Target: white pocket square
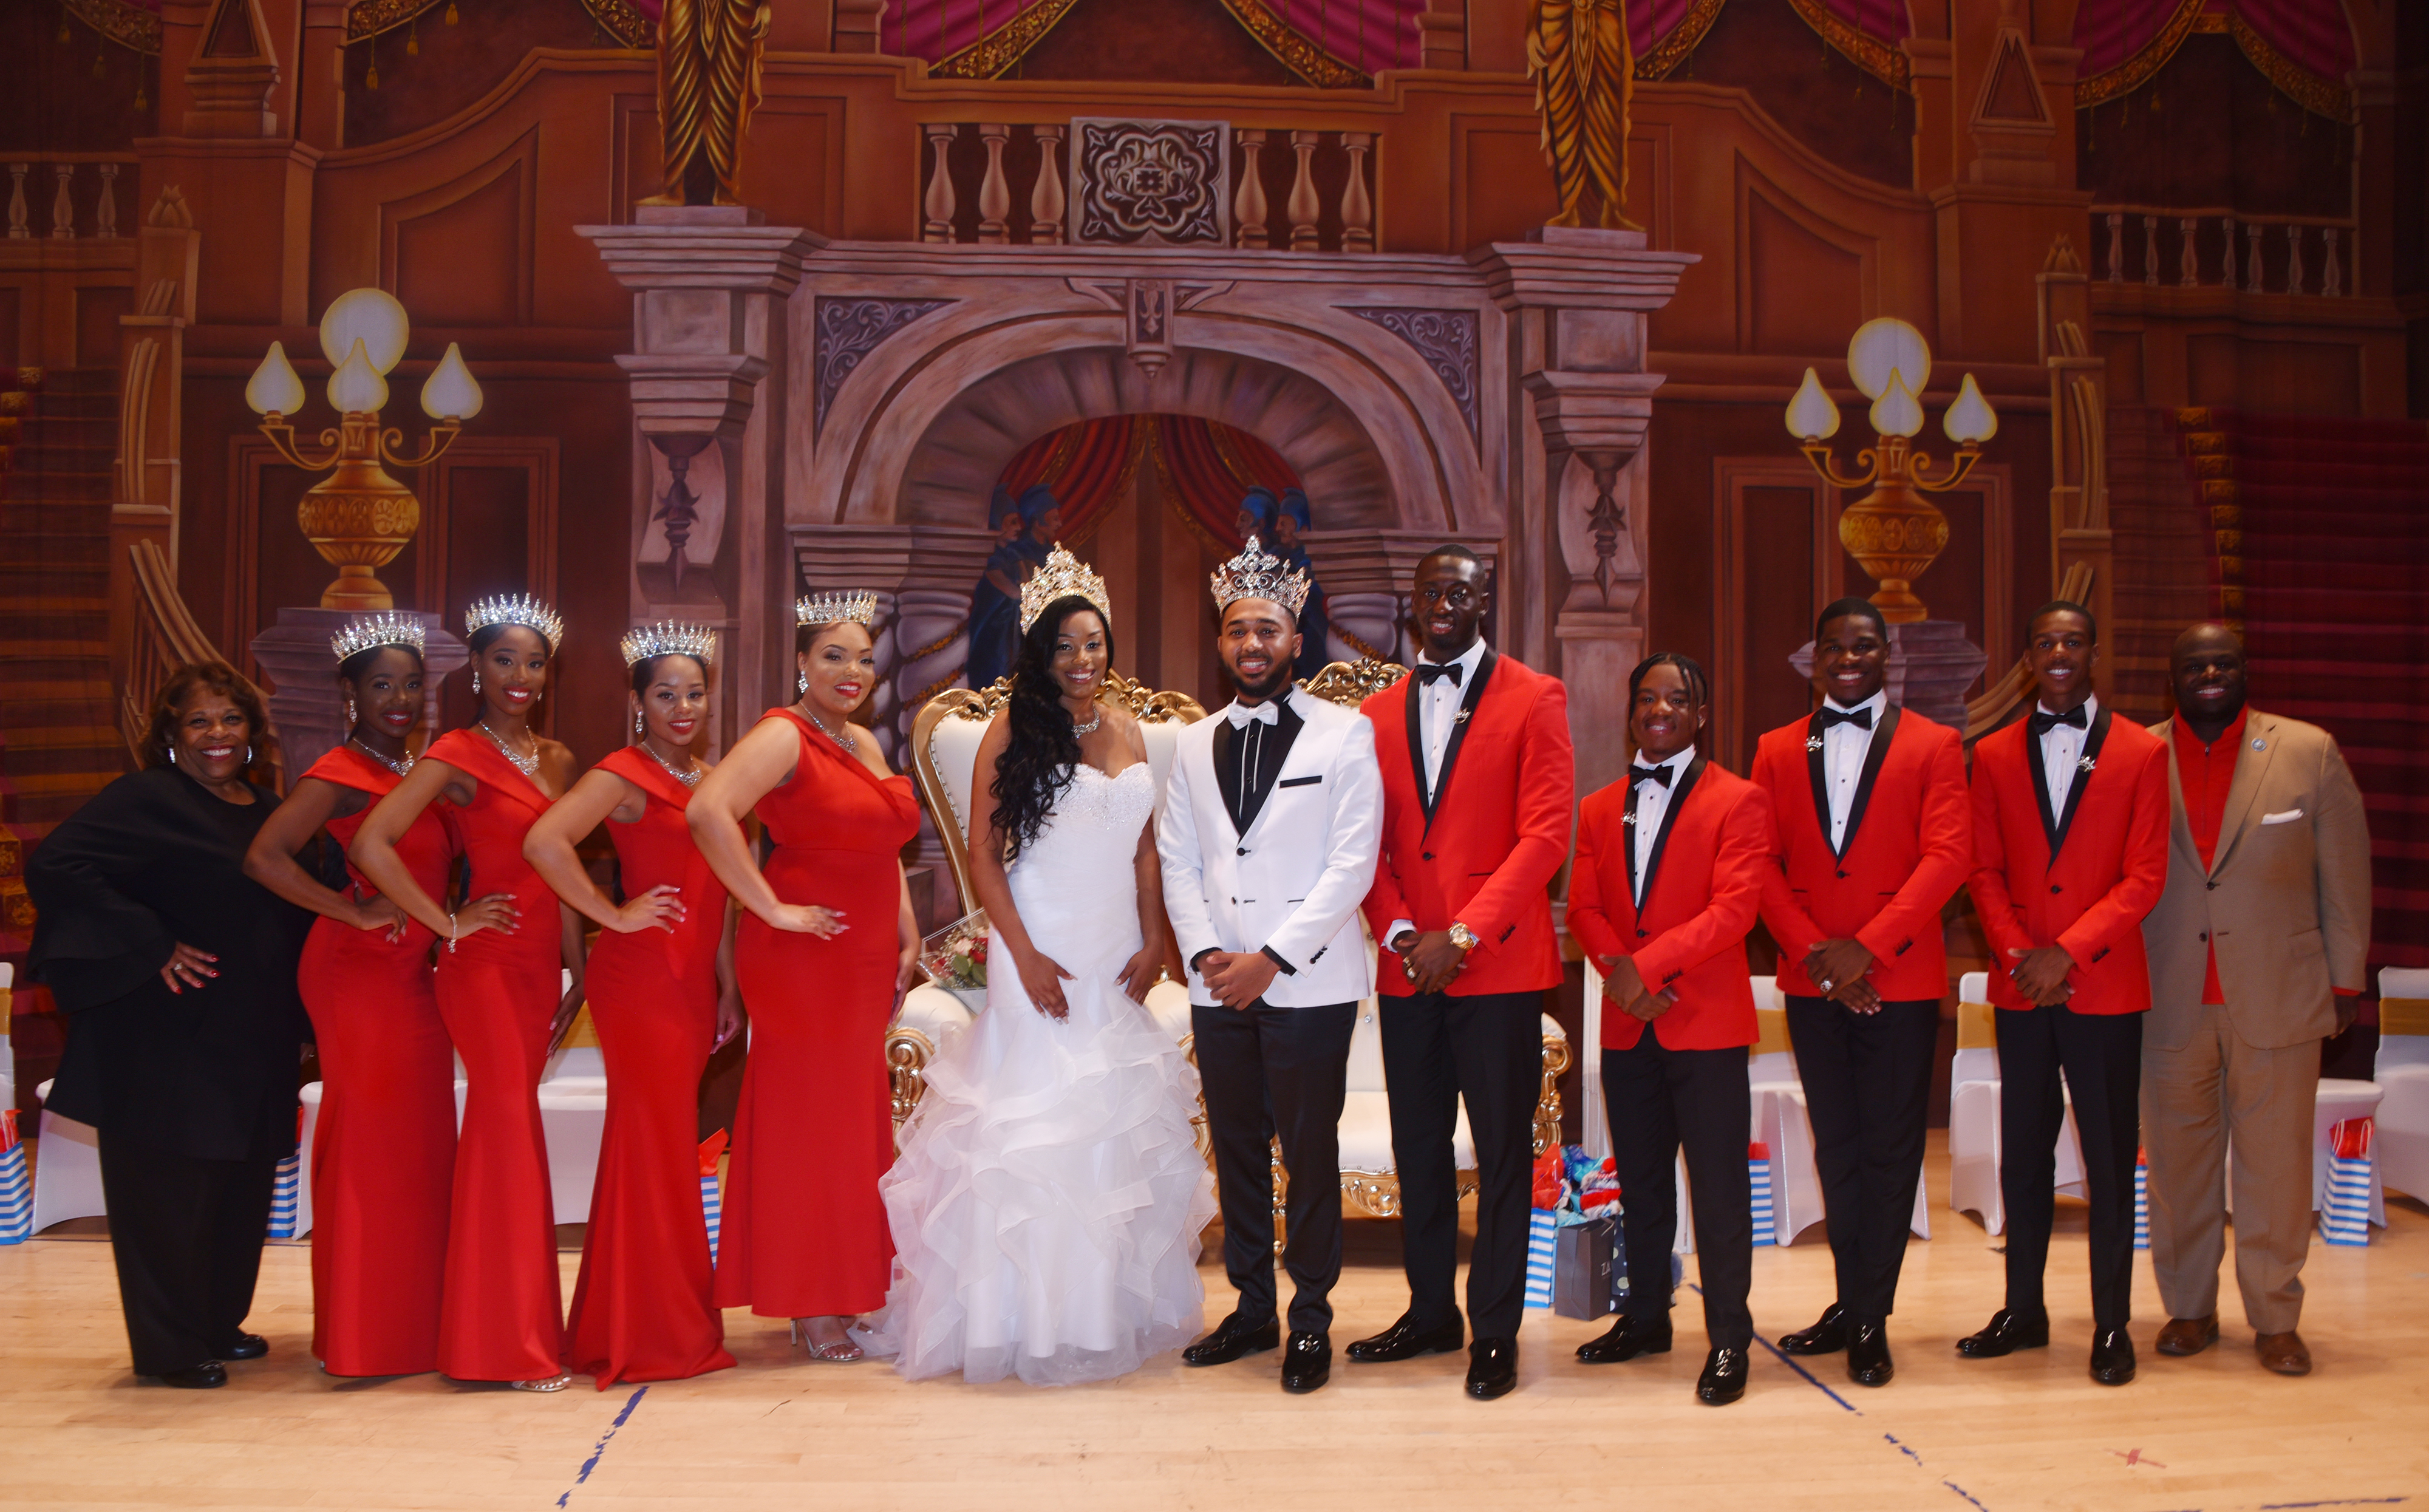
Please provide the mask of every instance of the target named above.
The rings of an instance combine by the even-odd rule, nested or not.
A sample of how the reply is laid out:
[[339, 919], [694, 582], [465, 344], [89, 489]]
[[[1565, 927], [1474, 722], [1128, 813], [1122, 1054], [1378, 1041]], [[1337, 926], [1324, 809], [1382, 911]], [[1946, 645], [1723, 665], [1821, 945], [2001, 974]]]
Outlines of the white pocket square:
[[2299, 808], [2265, 814], [2260, 821], [2263, 826], [2276, 825], [2292, 822], [2304, 818], [2304, 811]]

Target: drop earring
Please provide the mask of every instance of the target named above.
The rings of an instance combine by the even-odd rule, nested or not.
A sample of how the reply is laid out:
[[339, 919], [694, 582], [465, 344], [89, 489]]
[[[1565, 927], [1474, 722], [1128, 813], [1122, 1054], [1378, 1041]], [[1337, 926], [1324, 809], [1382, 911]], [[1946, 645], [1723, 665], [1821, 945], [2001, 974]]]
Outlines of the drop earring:
[[175, 749], [173, 744], [168, 749], [168, 758], [170, 763], [173, 766], [177, 764], [177, 761]]
[[644, 736], [644, 723], [642, 714], [636, 709], [634, 717], [634, 733], [636, 743]]
[[471, 692], [477, 697], [481, 691], [480, 673], [476, 670], [472, 673], [471, 688]]
[[254, 748], [248, 745], [245, 764], [248, 767], [254, 764], [256, 757]]
[[356, 707], [353, 698], [349, 697], [346, 701], [346, 724], [350, 733], [357, 722]]
[[805, 672], [797, 672], [797, 695], [805, 696], [807, 691], [807, 682]]

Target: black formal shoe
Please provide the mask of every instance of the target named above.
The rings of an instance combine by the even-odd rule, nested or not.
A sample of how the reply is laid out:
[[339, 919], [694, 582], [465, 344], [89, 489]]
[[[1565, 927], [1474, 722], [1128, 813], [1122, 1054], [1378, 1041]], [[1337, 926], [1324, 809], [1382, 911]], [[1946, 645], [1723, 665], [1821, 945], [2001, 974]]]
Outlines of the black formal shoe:
[[1235, 1312], [1225, 1319], [1212, 1333], [1181, 1351], [1184, 1362], [1193, 1366], [1210, 1366], [1231, 1362], [1246, 1356], [1275, 1349], [1280, 1342], [1279, 1323], [1271, 1318], [1260, 1323], [1246, 1322]]
[[1577, 1357], [1585, 1364], [1601, 1364], [1621, 1362], [1644, 1355], [1668, 1353], [1672, 1347], [1672, 1331], [1666, 1321], [1657, 1323], [1648, 1323], [1630, 1315], [1623, 1315], [1620, 1322], [1602, 1336], [1577, 1348]]
[[1855, 1383], [1868, 1387], [1887, 1386], [1894, 1374], [1894, 1366], [1883, 1323], [1857, 1323], [1848, 1326], [1846, 1343], [1848, 1376]]
[[1329, 1380], [1331, 1352], [1328, 1337], [1322, 1334], [1295, 1332], [1290, 1335], [1281, 1370], [1281, 1386], [1284, 1390], [1295, 1393], [1311, 1392], [1323, 1387]]
[[269, 1351], [268, 1341], [261, 1336], [240, 1332], [233, 1342], [217, 1351], [222, 1360], [249, 1360], [263, 1357]]
[[2097, 1330], [2091, 1348], [2090, 1372], [2091, 1379], [2104, 1386], [2122, 1386], [2132, 1381], [2136, 1373], [2136, 1357], [2130, 1336], [2123, 1327]]
[[2028, 1313], [2004, 1307], [1998, 1310], [1984, 1330], [1958, 1341], [1957, 1350], [1961, 1356], [1972, 1358], [2002, 1357], [2018, 1349], [2046, 1347], [2049, 1341], [2047, 1312], [2040, 1308]]
[[1845, 1312], [1839, 1303], [1833, 1302], [1823, 1313], [1814, 1324], [1803, 1330], [1781, 1336], [1776, 1344], [1782, 1353], [1792, 1356], [1817, 1356], [1839, 1352], [1847, 1347], [1849, 1330]]
[[1366, 1363], [1396, 1362], [1424, 1356], [1457, 1351], [1465, 1343], [1464, 1324], [1457, 1315], [1442, 1325], [1429, 1328], [1416, 1325], [1413, 1313], [1406, 1313], [1390, 1327], [1375, 1336], [1347, 1344], [1345, 1354], [1352, 1362]]
[[1493, 1400], [1509, 1393], [1516, 1385], [1516, 1345], [1513, 1339], [1479, 1339], [1470, 1347], [1471, 1361], [1465, 1378], [1466, 1394], [1480, 1400]]
[[1744, 1394], [1748, 1371], [1748, 1356], [1744, 1349], [1721, 1347], [1712, 1349], [1699, 1376], [1695, 1395], [1706, 1405], [1724, 1405], [1736, 1402]]
[[219, 1361], [211, 1360], [185, 1370], [160, 1373], [157, 1378], [165, 1385], [187, 1389], [209, 1389], [223, 1387], [228, 1379], [224, 1367]]

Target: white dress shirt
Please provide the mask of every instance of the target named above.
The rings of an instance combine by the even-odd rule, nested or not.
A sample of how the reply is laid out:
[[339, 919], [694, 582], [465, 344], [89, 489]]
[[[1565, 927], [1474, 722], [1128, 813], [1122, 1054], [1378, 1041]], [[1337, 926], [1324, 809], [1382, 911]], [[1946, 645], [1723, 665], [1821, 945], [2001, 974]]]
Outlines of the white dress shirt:
[[[1417, 666], [1450, 665], [1462, 668], [1458, 683], [1444, 676], [1427, 683], [1416, 671], [1409, 675], [1416, 682], [1412, 694], [1417, 700], [1420, 743], [1425, 765], [1417, 775], [1429, 802], [1435, 794], [1445, 757], [1457, 726], [1457, 715], [1468, 690], [1472, 689], [1487, 646], [1480, 635], [1465, 651], [1446, 664], [1432, 664], [1421, 655]], [[1412, 920], [1395, 919], [1383, 937], [1385, 945], [1415, 928]]]
[[1695, 748], [1692, 745], [1660, 764], [1645, 764], [1640, 760], [1630, 764], [1631, 782], [1635, 772], [1656, 766], [1670, 768], [1670, 784], [1666, 787], [1656, 781], [1637, 783], [1631, 843], [1634, 861], [1633, 875], [1634, 902], [1642, 909], [1648, 864], [1669, 806], [1688, 766], [1695, 757]]
[[[2081, 707], [2086, 722], [2083, 730], [2065, 725], [2053, 726], [2040, 736], [2042, 763], [2047, 781], [2052, 816], [2062, 816], [2078, 772], [2078, 764], [2090, 734], [2090, 725], [2098, 715], [2097, 697], [2093, 694]], [[2038, 713], [2056, 713], [2037, 702]]]
[[1825, 782], [1829, 809], [1829, 834], [1833, 852], [1843, 851], [1845, 830], [1870, 745], [1885, 715], [1888, 706], [1885, 690], [1856, 705], [1846, 706], [1826, 697], [1826, 707], [1848, 713], [1870, 709], [1873, 726], [1868, 729], [1846, 723], [1834, 724], [1823, 734]]

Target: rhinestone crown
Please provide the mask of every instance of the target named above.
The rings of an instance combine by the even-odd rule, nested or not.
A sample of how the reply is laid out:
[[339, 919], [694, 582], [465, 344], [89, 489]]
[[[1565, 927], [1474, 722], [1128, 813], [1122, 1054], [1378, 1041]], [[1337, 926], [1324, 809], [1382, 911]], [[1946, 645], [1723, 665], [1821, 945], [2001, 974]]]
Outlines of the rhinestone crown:
[[1047, 607], [1061, 598], [1077, 596], [1092, 603], [1111, 625], [1110, 597], [1104, 579], [1057, 543], [1046, 563], [1020, 589], [1020, 628], [1025, 634]]
[[510, 624], [520, 625], [539, 633], [547, 642], [552, 655], [559, 649], [563, 633], [563, 619], [555, 611], [528, 594], [509, 596], [497, 596], [474, 600], [466, 612], [466, 629], [468, 636], [492, 625]]
[[662, 655], [679, 654], [693, 657], [705, 668], [710, 666], [716, 644], [716, 633], [705, 625], [670, 621], [631, 629], [620, 641], [620, 649], [627, 667]]
[[1244, 598], [1258, 598], [1281, 603], [1295, 616], [1298, 615], [1310, 592], [1311, 583], [1304, 569], [1285, 569], [1281, 560], [1264, 551], [1258, 535], [1250, 534], [1242, 552], [1210, 575], [1211, 587], [1218, 611]]
[[877, 612], [877, 598], [873, 593], [843, 591], [813, 594], [798, 599], [796, 606], [796, 626], [822, 625], [852, 622], [867, 626], [872, 623]]
[[421, 623], [408, 616], [390, 611], [352, 617], [331, 638], [331, 649], [340, 663], [365, 650], [390, 645], [407, 648], [421, 656], [425, 649], [425, 629]]

